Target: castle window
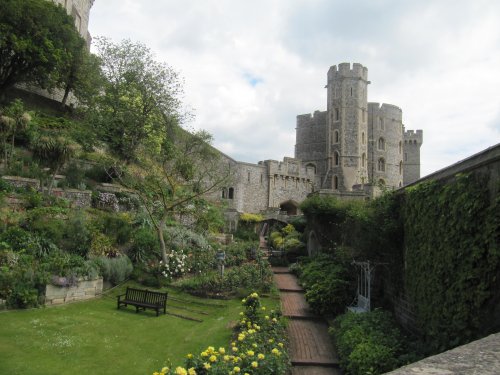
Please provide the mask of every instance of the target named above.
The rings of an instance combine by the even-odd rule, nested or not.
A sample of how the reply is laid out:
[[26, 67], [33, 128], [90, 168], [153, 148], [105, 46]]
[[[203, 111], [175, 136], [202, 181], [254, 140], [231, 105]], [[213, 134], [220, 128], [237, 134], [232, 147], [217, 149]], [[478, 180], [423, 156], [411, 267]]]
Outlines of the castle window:
[[338, 176], [334, 175], [333, 178], [333, 186], [334, 190], [338, 190]]
[[383, 158], [379, 158], [378, 163], [378, 171], [385, 172], [385, 159]]
[[381, 150], [385, 150], [385, 142], [384, 138], [380, 137], [382, 138], [379, 138], [378, 143], [378, 149]]
[[229, 188], [228, 195], [228, 199], [234, 199], [234, 188], [230, 187], [232, 188]]
[[362, 121], [365, 122], [365, 111], [366, 110], [362, 109]]
[[335, 130], [334, 135], [334, 143], [339, 143], [339, 131], [337, 130]]
[[365, 167], [366, 163], [366, 155], [364, 152], [362, 155], [362, 167]]
[[340, 117], [339, 109], [337, 108], [335, 108], [335, 120], [338, 121], [339, 121]]
[[334, 165], [336, 166], [340, 165], [339, 164], [340, 157], [338, 152], [335, 152], [334, 155]]
[[379, 118], [379, 128], [380, 130], [384, 130], [384, 122], [383, 118]]
[[402, 174], [403, 167], [403, 163], [404, 162], [400, 161], [399, 166], [399, 174]]
[[263, 181], [263, 174], [261, 174], [260, 177], [260, 182], [262, 185]]
[[402, 143], [400, 140], [399, 145], [399, 154], [403, 153], [402, 152]]
[[351, 98], [353, 95], [353, 89], [351, 86], [350, 91]]
[[226, 188], [224, 188], [223, 187], [222, 192], [221, 196], [223, 200], [224, 199], [226, 198]]
[[249, 170], [247, 173], [247, 181], [250, 182], [250, 180], [251, 174]]
[[366, 133], [362, 132], [362, 143], [364, 146], [365, 142], [365, 134]]

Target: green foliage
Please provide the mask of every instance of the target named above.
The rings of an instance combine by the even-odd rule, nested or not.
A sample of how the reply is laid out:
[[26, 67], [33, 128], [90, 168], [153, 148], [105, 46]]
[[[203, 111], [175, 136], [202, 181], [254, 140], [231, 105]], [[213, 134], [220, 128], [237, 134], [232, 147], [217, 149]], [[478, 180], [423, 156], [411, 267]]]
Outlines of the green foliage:
[[0, 95], [15, 84], [22, 82], [29, 82], [34, 83], [44, 88], [51, 88], [57, 86], [59, 82], [64, 80], [61, 74], [73, 59], [74, 54], [85, 47], [85, 43], [76, 30], [73, 18], [67, 14], [65, 9], [53, 3], [42, 0], [26, 0], [21, 2], [13, 0], [3, 0], [0, 16]]
[[159, 245], [156, 233], [151, 229], [146, 227], [144, 228], [140, 228], [135, 231], [132, 237], [132, 244], [127, 253], [130, 259], [135, 263], [140, 263], [145, 261], [151, 258], [157, 258], [160, 252], [159, 249]]
[[313, 310], [319, 314], [324, 315], [336, 315], [344, 311], [351, 301], [354, 294], [353, 283], [352, 277], [353, 273], [350, 264], [340, 256], [333, 257], [328, 255], [322, 255], [315, 258], [311, 259], [302, 266], [302, 271], [299, 278], [300, 282], [306, 291], [306, 299]]
[[68, 187], [78, 189], [86, 188], [85, 181], [85, 170], [81, 168], [78, 164], [74, 162], [70, 162], [68, 166], [65, 169], [64, 173], [65, 177], [65, 181]]
[[115, 257], [118, 253], [117, 249], [113, 245], [113, 241], [109, 237], [104, 234], [98, 232], [93, 235], [90, 246], [89, 253], [88, 252], [89, 257]]
[[64, 248], [68, 251], [86, 258], [91, 247], [92, 235], [90, 225], [83, 210], [79, 210], [72, 213], [67, 222], [64, 234]]
[[263, 216], [259, 214], [245, 213], [241, 213], [239, 219], [241, 222], [252, 223], [258, 223], [262, 221], [263, 220]]
[[132, 231], [132, 221], [130, 215], [127, 213], [114, 213], [110, 212], [100, 211], [94, 221], [93, 225], [101, 231], [105, 235], [112, 239], [113, 243], [118, 245], [122, 245], [126, 243], [130, 240]]
[[34, 232], [43, 237], [49, 238], [57, 245], [61, 244], [64, 236], [68, 210], [66, 209], [55, 207], [40, 207], [28, 211], [26, 220], [27, 228], [32, 232]]
[[119, 256], [114, 258], [102, 257], [97, 258], [93, 261], [99, 269], [99, 273], [102, 275], [104, 280], [110, 282], [115, 285], [121, 284], [129, 277], [133, 270], [132, 264], [130, 260], [127, 256]]
[[340, 363], [347, 375], [361, 375], [370, 374], [375, 375], [384, 373], [392, 370], [403, 364], [399, 357], [404, 348], [404, 340], [396, 324], [389, 313], [379, 310], [375, 310], [370, 312], [357, 314], [349, 312], [336, 318], [333, 327], [329, 330], [335, 341], [340, 359]]
[[456, 175], [455, 180], [444, 185], [436, 182], [425, 182], [407, 189], [403, 209], [407, 268], [406, 279], [407, 290], [417, 309], [419, 324], [433, 348], [441, 350], [467, 342], [476, 337], [480, 331], [494, 329], [494, 324], [488, 316], [493, 317], [489, 301], [498, 296], [498, 277], [500, 269], [500, 256], [498, 244], [498, 229], [500, 225], [500, 214], [499, 199], [491, 201], [486, 181], [481, 175]]

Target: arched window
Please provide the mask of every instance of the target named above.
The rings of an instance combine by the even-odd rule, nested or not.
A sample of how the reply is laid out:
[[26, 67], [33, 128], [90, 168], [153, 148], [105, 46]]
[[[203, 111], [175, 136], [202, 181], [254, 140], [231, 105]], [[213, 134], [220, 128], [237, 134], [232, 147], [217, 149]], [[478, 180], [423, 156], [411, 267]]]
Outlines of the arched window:
[[228, 193], [228, 199], [234, 199], [234, 188], [230, 187], [232, 188], [229, 188]]
[[399, 174], [402, 174], [403, 168], [403, 163], [401, 160], [399, 163]]
[[338, 152], [335, 152], [334, 155], [334, 165], [337, 166], [339, 165], [340, 157]]
[[385, 142], [384, 138], [380, 137], [382, 138], [379, 138], [378, 143], [378, 149], [381, 150], [385, 150]]
[[334, 190], [338, 190], [338, 177], [339, 176], [335, 175], [333, 177], [333, 184]]
[[306, 164], [306, 169], [312, 168], [315, 174], [316, 172], [316, 166], [314, 164], [310, 163]]
[[379, 128], [380, 130], [384, 130], [384, 122], [383, 118], [379, 118]]
[[385, 180], [383, 179], [379, 179], [378, 184], [381, 186], [385, 186]]
[[378, 171], [385, 172], [385, 159], [383, 158], [379, 158], [378, 161]]
[[340, 131], [336, 130], [334, 132], [334, 143], [339, 143], [339, 132]]
[[366, 155], [364, 152], [362, 155], [362, 167], [365, 167], [366, 165]]
[[399, 145], [399, 154], [402, 154], [402, 143], [400, 140]]
[[335, 108], [335, 120], [338, 121], [339, 121], [340, 117], [339, 109], [337, 108]]
[[223, 200], [224, 199], [227, 197], [226, 194], [226, 188], [224, 188], [223, 187], [222, 192], [221, 196]]

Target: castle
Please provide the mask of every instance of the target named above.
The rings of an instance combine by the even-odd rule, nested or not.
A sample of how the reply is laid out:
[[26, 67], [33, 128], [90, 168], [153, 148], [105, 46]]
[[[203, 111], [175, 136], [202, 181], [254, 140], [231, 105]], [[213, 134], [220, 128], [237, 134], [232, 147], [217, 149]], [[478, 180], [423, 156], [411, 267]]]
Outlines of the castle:
[[[341, 63], [330, 68], [327, 75], [327, 110], [297, 116], [295, 153], [294, 158], [286, 157], [282, 161], [266, 160], [256, 164], [239, 162], [221, 153], [223, 161], [229, 165], [234, 175], [233, 181], [211, 197], [224, 202], [232, 213], [272, 211], [284, 211], [291, 215], [298, 214], [298, 205], [312, 192], [335, 195], [342, 199], [363, 199], [375, 197], [385, 189], [396, 189], [420, 179], [420, 150], [423, 140], [423, 130], [405, 130], [402, 121], [402, 110], [393, 104], [381, 104], [367, 101], [368, 70], [360, 64]], [[95, 0], [51, 0], [61, 5], [74, 17], [76, 28], [89, 45], [91, 38], [88, 31], [89, 13]]]
[[376, 197], [385, 189], [396, 189], [420, 179], [420, 150], [423, 140], [423, 131], [404, 130], [401, 109], [395, 105], [367, 102], [368, 70], [360, 64], [343, 63], [329, 69], [327, 77], [327, 110], [297, 116], [295, 158], [284, 157], [283, 162], [268, 160], [254, 164], [237, 162], [224, 155], [236, 172], [235, 185], [224, 189], [220, 197], [227, 201], [232, 209], [239, 212], [258, 212], [275, 209], [284, 211], [292, 215], [297, 213], [298, 205], [312, 192], [335, 195], [342, 199], [363, 199]]

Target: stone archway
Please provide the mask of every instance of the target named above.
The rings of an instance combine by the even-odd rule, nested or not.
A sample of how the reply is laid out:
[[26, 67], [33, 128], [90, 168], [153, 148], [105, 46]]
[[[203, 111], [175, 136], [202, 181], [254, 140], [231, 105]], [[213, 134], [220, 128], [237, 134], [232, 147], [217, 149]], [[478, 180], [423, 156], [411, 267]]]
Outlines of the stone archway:
[[294, 216], [298, 214], [298, 203], [292, 200], [288, 200], [280, 204], [280, 210], [283, 211], [287, 212], [287, 215], [292, 216]]
[[321, 246], [319, 242], [316, 234], [314, 231], [310, 231], [308, 236], [307, 247], [308, 254], [309, 256], [313, 256], [317, 254], [321, 251]]

